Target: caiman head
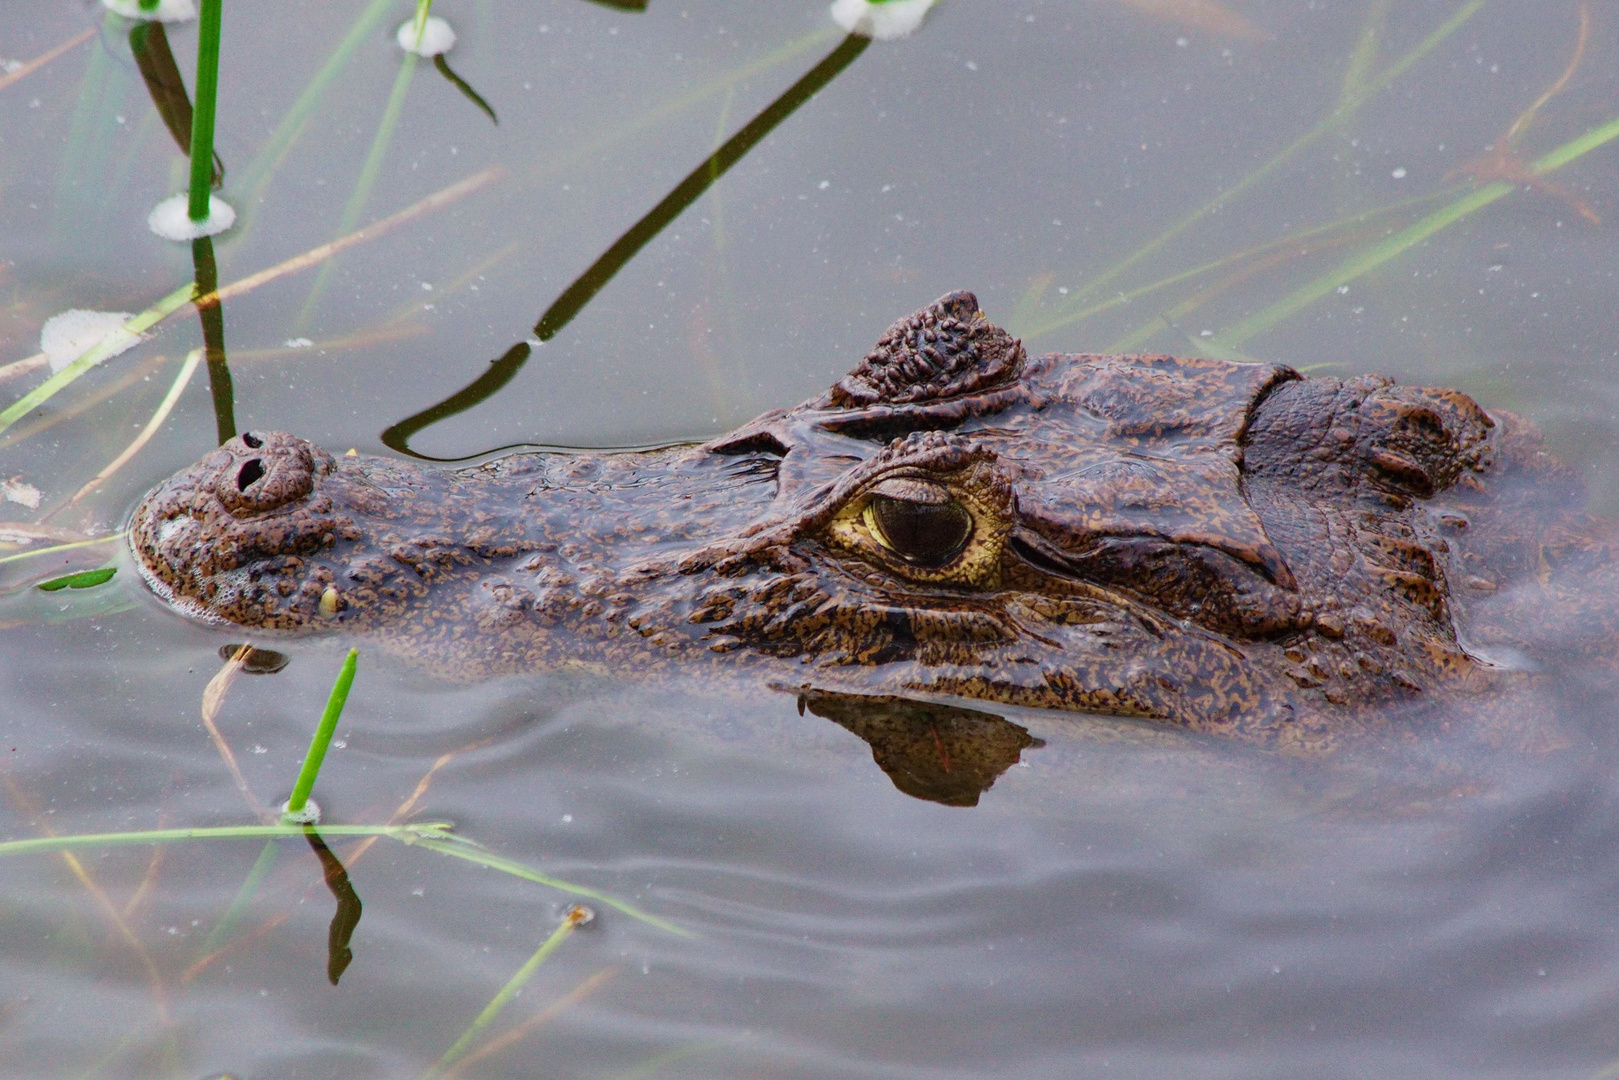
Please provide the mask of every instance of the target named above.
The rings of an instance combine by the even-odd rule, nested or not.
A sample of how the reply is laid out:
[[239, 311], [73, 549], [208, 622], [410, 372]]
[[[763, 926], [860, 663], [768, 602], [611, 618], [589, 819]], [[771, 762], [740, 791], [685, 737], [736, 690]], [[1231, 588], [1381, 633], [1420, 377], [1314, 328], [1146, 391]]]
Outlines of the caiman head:
[[1162, 356], [1050, 355], [1032, 358], [960, 291], [891, 326], [859, 366], [822, 396], [703, 445], [632, 454], [520, 454], [458, 473], [368, 456], [333, 456], [290, 434], [243, 434], [156, 488], [135, 511], [130, 541], [154, 591], [187, 614], [267, 631], [333, 630], [371, 639], [458, 677], [586, 663], [625, 673], [732, 670], [781, 685], [880, 694], [930, 694], [1157, 719], [1268, 742], [1307, 745], [1369, 721], [1366, 708], [1476, 678], [1480, 668], [1459, 644], [1448, 580], [1492, 460], [1492, 421], [1465, 394], [1399, 386], [1377, 377], [1303, 380], [1288, 367]]

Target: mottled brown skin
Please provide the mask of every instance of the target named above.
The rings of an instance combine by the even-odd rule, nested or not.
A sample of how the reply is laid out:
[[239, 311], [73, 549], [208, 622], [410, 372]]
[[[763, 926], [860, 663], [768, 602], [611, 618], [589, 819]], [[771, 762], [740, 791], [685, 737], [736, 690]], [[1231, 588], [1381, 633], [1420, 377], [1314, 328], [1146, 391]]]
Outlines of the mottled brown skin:
[[[450, 676], [471, 678], [584, 664], [630, 673], [728, 671], [784, 686], [880, 695], [922, 694], [1139, 717], [1285, 748], [1314, 750], [1356, 737], [1406, 735], [1438, 720], [1406, 705], [1467, 695], [1478, 701], [1527, 678], [1537, 659], [1520, 612], [1546, 617], [1614, 563], [1597, 527], [1563, 512], [1575, 489], [1520, 421], [1489, 415], [1461, 392], [1400, 386], [1380, 377], [1303, 379], [1288, 367], [1162, 356], [1034, 356], [984, 318], [971, 294], [956, 292], [890, 328], [872, 354], [825, 395], [703, 445], [641, 453], [522, 454], [456, 473], [369, 456], [335, 458], [291, 434], [244, 434], [159, 486], [135, 512], [130, 541], [154, 590], [189, 615], [271, 631], [331, 630], [376, 642]], [[929, 513], [966, 538], [904, 558], [888, 534]], [[1612, 627], [1603, 620], [1585, 636], [1606, 650]]]

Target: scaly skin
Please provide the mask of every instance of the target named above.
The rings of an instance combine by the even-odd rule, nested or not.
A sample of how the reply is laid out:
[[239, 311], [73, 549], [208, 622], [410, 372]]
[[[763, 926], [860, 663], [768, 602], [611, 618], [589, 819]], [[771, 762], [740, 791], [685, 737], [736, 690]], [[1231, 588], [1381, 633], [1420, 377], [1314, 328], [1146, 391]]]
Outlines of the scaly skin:
[[[781, 685], [880, 695], [926, 694], [1148, 718], [1299, 751], [1416, 730], [1423, 714], [1408, 703], [1486, 693], [1529, 677], [1480, 658], [1533, 652], [1513, 612], [1556, 604], [1559, 565], [1604, 571], [1614, 560], [1596, 525], [1561, 513], [1574, 488], [1518, 420], [1491, 417], [1460, 392], [1397, 386], [1377, 376], [1304, 380], [1287, 367], [1155, 356], [1025, 355], [1020, 344], [986, 321], [971, 294], [954, 293], [892, 327], [859, 367], [823, 396], [706, 444], [644, 453], [522, 454], [458, 473], [373, 457], [334, 458], [291, 434], [243, 434], [161, 485], [136, 509], [130, 540], [152, 588], [187, 615], [275, 631], [333, 631], [379, 643], [449, 677], [469, 678], [588, 664], [627, 674], [714, 671]], [[932, 506], [943, 521], [934, 549], [904, 557], [890, 537]]]

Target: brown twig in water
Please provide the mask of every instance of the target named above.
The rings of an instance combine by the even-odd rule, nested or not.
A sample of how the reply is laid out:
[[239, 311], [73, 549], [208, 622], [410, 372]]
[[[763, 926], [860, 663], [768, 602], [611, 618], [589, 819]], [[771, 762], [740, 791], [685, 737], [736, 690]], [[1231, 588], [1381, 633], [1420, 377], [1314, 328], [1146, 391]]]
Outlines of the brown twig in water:
[[[156, 844], [153, 848], [146, 871], [137, 887], [126, 902], [121, 913], [125, 919], [132, 918], [153, 890], [168, 849], [166, 844]], [[167, 826], [166, 816], [160, 813], [157, 828], [163, 828]]]
[[204, 691], [200, 710], [203, 723], [251, 812], [261, 823], [272, 824], [276, 819], [254, 795], [247, 783], [235, 756], [215, 722], [224, 699], [236, 677], [241, 672], [252, 649], [251, 643], [244, 643], [212, 678]]
[[31, 74], [73, 48], [91, 39], [96, 34], [96, 27], [92, 26], [81, 33], [12, 71], [0, 77], [0, 91]]
[[[491, 735], [440, 755], [420, 779], [410, 796], [396, 808], [387, 823], [391, 825], [399, 825], [411, 814], [422, 797], [426, 794], [436, 773], [461, 754], [482, 748], [494, 740], [495, 736]], [[380, 837], [372, 836], [362, 840], [346, 853], [344, 862], [352, 867], [375, 843]]]
[[201, 359], [202, 350], [194, 349], [187, 357], [169, 392], [142, 430], [120, 454], [81, 487], [66, 502], [55, 507], [40, 518], [42, 524], [57, 513], [78, 502], [117, 472], [142, 449], [167, 419]]
[[[71, 872], [100, 908], [114, 931], [132, 951], [144, 970], [152, 993], [161, 1025], [167, 1027], [171, 1022], [168, 1004], [168, 992], [157, 966], [143, 943], [133, 931], [110, 897], [103, 891], [79, 859], [69, 850], [58, 853]], [[15, 804], [31, 818], [36, 830], [47, 836], [58, 835], [44, 821], [36, 803], [19, 787], [8, 773], [2, 779]]]
[[1482, 182], [1507, 181], [1560, 200], [1593, 225], [1600, 225], [1601, 219], [1594, 209], [1563, 185], [1536, 175], [1518, 152], [1517, 144], [1536, 118], [1540, 109], [1566, 88], [1582, 62], [1590, 35], [1591, 19], [1589, 0], [1585, 0], [1579, 7], [1580, 26], [1574, 52], [1559, 78], [1516, 118], [1491, 152], [1457, 169], [1452, 175], [1466, 175]]
[[0, 366], [0, 382], [24, 375], [48, 366], [48, 355], [42, 352], [32, 356]]

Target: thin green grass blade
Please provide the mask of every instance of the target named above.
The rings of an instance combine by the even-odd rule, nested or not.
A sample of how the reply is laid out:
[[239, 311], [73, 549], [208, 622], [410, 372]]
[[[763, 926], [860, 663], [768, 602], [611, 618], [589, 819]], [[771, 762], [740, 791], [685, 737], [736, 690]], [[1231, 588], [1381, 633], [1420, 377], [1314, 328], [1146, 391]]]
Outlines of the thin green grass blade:
[[[182, 828], [28, 838], [0, 842], [0, 857], [37, 853], [52, 853], [83, 848], [137, 846], [193, 840], [228, 839], [268, 839], [303, 836], [309, 827], [301, 825], [277, 824]], [[426, 841], [435, 842], [446, 836], [453, 826], [448, 823], [421, 823], [397, 826], [343, 825], [321, 826], [319, 832], [324, 836], [386, 837], [410, 844]]]
[[598, 154], [606, 148], [641, 133], [673, 115], [719, 94], [727, 92], [754, 77], [780, 66], [806, 52], [820, 48], [842, 33], [841, 29], [827, 21], [816, 29], [756, 59], [666, 102], [559, 155], [547, 150], [544, 156], [532, 162], [533, 171], [528, 178], [530, 182], [550, 177]]
[[[1477, 210], [1519, 190], [1518, 184], [1498, 181], [1483, 186], [1348, 259], [1332, 271], [1307, 283], [1276, 303], [1214, 336], [1220, 347], [1235, 348], [1266, 331], [1344, 285], [1373, 270]], [[1531, 172], [1537, 176], [1549, 173], [1619, 137], [1619, 117], [1551, 151], [1531, 163]]]
[[[116, 351], [120, 342], [119, 331], [113, 331], [85, 353], [0, 413], [0, 434]], [[139, 336], [146, 330], [191, 301], [195, 286], [190, 281], [126, 323], [120, 330]]]
[[36, 550], [15, 553], [0, 558], [0, 564], [73, 550], [85, 547], [117, 542], [127, 537], [127, 530], [108, 536], [54, 545]]
[[[323, 825], [317, 830], [321, 836], [383, 837], [481, 865], [573, 895], [597, 901], [632, 918], [679, 937], [694, 937], [692, 933], [608, 894], [541, 873], [515, 861], [494, 854], [472, 841], [453, 835], [451, 823], [437, 822], [392, 826], [350, 825]], [[82, 848], [136, 846], [195, 840], [242, 839], [272, 839], [303, 836], [315, 827], [281, 822], [272, 824], [184, 828], [38, 837], [0, 842], [0, 857], [40, 853], [54, 853]]]
[[350, 648], [334, 684], [283, 815], [284, 819], [292, 819], [304, 810], [333, 736], [356, 674], [358, 649]]
[[120, 129], [114, 118], [121, 113], [135, 80], [108, 51], [108, 43], [119, 40], [122, 18], [109, 11], [103, 11], [99, 36], [91, 45], [84, 72], [80, 80], [56, 175], [56, 186], [51, 225], [55, 250], [66, 250], [73, 238], [86, 234], [85, 223], [103, 221], [109, 200], [104, 185], [114, 133]]
[[[1370, 210], [1360, 211], [1321, 225], [1313, 226], [1173, 274], [1129, 291], [1119, 293], [1078, 310], [1055, 316], [1032, 327], [1023, 327], [1010, 318], [1007, 325], [1027, 341], [1039, 339], [1056, 331], [1082, 322], [1095, 315], [1130, 303], [1163, 289], [1225, 268], [1276, 249], [1299, 245], [1333, 233], [1359, 226], [1365, 227], [1377, 219], [1437, 201], [1462, 189], [1457, 186], [1385, 204]], [[1136, 328], [1125, 339], [1107, 348], [1107, 352], [1128, 352], [1169, 325], [1160, 317]], [[1037, 300], [1026, 301], [1031, 308]]]
[[424, 1076], [424, 1080], [439, 1076], [467, 1053], [483, 1033], [533, 976], [545, 961], [574, 931], [589, 916], [581, 917], [575, 914], [583, 909], [576, 907], [568, 912], [560, 923], [534, 953], [500, 989], [467, 1029]]
[[574, 895], [594, 900], [649, 925], [680, 937], [693, 937], [692, 932], [645, 912], [634, 906], [602, 892], [541, 873], [513, 860], [494, 854], [479, 846], [470, 845], [459, 838], [434, 836], [415, 839], [408, 842], [440, 853], [488, 867]]
[[425, 25], [431, 10], [432, 0], [417, 0], [416, 9], [414, 17], [414, 31], [416, 42], [418, 46], [425, 31]]

